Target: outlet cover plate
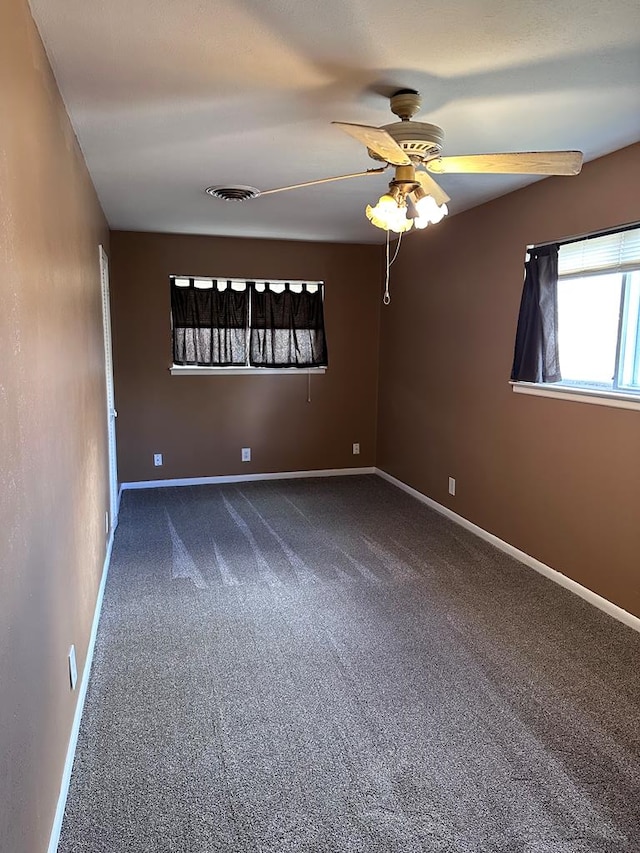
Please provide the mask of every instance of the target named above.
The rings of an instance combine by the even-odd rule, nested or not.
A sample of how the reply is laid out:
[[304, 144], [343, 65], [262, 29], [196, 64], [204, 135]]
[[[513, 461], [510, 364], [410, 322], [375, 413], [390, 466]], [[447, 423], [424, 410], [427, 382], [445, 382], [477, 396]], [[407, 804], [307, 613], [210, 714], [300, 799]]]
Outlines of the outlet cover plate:
[[159, 467], [163, 465], [163, 457], [162, 453], [155, 453], [153, 457], [154, 465], [155, 467]]
[[241, 461], [243, 462], [247, 462], [251, 461], [251, 448], [247, 447], [243, 447], [241, 451]]
[[353, 443], [353, 455], [357, 455], [360, 454], [360, 444], [358, 443]]
[[456, 492], [456, 482], [455, 478], [451, 477], [449, 477], [448, 482], [449, 483], [448, 490], [450, 495], [455, 496]]

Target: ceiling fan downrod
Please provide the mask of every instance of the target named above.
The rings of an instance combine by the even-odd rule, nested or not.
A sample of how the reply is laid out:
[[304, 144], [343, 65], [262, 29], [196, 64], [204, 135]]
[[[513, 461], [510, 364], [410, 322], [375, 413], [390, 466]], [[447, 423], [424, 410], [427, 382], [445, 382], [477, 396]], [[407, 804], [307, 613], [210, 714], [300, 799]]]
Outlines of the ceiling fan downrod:
[[389, 185], [390, 188], [396, 188], [398, 194], [404, 199], [410, 193], [416, 190], [421, 185], [416, 178], [415, 167], [412, 165], [403, 165], [401, 166], [396, 166], [394, 178]]

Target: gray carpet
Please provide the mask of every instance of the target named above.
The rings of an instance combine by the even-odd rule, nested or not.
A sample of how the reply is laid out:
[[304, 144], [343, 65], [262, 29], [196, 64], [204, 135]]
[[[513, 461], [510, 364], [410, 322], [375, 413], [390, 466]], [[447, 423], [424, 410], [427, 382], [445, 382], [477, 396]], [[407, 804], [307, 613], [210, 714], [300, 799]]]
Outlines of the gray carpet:
[[327, 851], [345, 853], [639, 853], [640, 842], [640, 636], [377, 478], [370, 476], [125, 492], [60, 845], [60, 853], [174, 853]]

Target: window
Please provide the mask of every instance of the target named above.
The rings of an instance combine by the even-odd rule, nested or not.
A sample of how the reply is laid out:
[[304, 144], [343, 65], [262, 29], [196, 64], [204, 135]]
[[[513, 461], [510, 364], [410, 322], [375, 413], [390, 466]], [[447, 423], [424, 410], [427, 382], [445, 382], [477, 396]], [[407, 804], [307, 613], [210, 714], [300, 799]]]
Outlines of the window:
[[627, 399], [629, 408], [640, 408], [640, 227], [632, 227], [565, 243], [530, 247], [525, 267], [525, 281], [520, 308], [512, 374], [514, 390], [526, 393], [575, 393], [615, 400]]
[[324, 286], [322, 282], [264, 282], [173, 276], [170, 281], [171, 295], [173, 356], [174, 368], [186, 367], [222, 370], [235, 368], [276, 369], [325, 368], [328, 363], [323, 311]]
[[558, 343], [562, 385], [614, 391], [640, 392], [640, 229], [632, 229], [560, 246], [558, 256]]

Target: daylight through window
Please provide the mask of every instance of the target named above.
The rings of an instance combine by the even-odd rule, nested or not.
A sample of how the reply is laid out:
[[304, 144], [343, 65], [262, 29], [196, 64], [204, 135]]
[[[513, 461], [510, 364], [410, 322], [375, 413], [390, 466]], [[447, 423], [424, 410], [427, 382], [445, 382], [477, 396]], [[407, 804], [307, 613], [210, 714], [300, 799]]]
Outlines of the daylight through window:
[[627, 230], [561, 245], [559, 249], [557, 297], [558, 311], [558, 346], [561, 380], [557, 384], [586, 388], [640, 393], [640, 228]]

